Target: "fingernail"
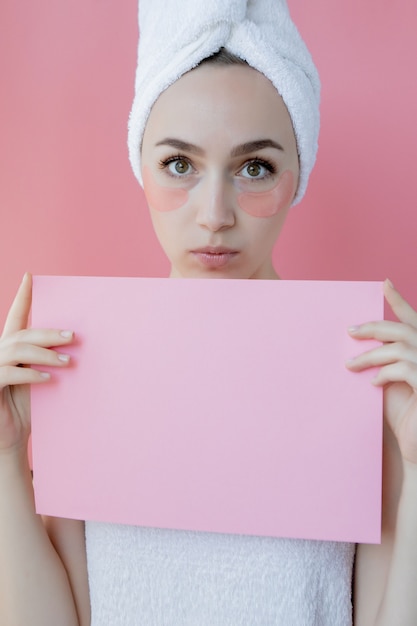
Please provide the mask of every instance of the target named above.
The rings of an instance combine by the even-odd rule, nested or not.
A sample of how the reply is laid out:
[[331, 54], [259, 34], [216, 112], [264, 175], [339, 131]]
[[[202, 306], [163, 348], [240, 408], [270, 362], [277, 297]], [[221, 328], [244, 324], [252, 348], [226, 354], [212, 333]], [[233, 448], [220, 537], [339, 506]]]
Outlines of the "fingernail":
[[69, 330], [64, 330], [60, 332], [60, 335], [65, 338], [71, 338], [73, 334], [73, 332]]
[[349, 333], [356, 333], [359, 329], [360, 327], [357, 325], [356, 325], [349, 327], [348, 330]]
[[68, 355], [63, 354], [59, 354], [58, 357], [59, 360], [65, 363], [68, 363], [70, 359], [70, 356]]
[[394, 286], [392, 282], [388, 277], [386, 280], [386, 283], [392, 288], [394, 288]]
[[50, 374], [45, 372], [41, 372], [40, 374], [41, 378], [45, 379], [46, 380], [50, 379], [51, 375]]

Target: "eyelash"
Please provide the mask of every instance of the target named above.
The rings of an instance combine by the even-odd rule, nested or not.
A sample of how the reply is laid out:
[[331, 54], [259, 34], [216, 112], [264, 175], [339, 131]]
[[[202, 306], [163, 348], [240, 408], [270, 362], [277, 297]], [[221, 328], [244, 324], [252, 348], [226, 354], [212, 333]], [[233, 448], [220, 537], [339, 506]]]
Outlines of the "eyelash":
[[[276, 166], [271, 162], [262, 158], [258, 157], [254, 157], [254, 158], [249, 160], [241, 167], [239, 171], [243, 170], [244, 168], [253, 163], [257, 164], [263, 167], [267, 170], [267, 174], [261, 179], [264, 179], [272, 175], [276, 174], [277, 170]], [[253, 179], [256, 180], [256, 178]]]
[[[253, 180], [262, 180], [268, 177], [277, 173], [277, 169], [275, 165], [271, 162], [262, 158], [256, 156], [248, 161], [239, 169], [239, 172], [252, 163], [256, 163], [265, 168], [267, 172], [265, 176], [259, 179], [253, 177]], [[167, 174], [174, 178], [181, 178], [181, 174], [177, 176], [169, 171], [168, 166], [173, 162], [181, 160], [189, 164], [190, 167], [194, 169], [191, 162], [188, 158], [181, 154], [176, 154], [164, 159], [158, 160], [158, 165], [161, 170], [167, 170]]]
[[173, 162], [181, 160], [181, 161], [185, 161], [191, 168], [193, 167], [189, 159], [183, 155], [181, 154], [177, 154], [169, 157], [163, 160], [159, 160], [158, 165], [161, 170], [167, 170], [167, 174], [172, 177], [175, 178], [179, 178], [182, 176], [180, 175], [176, 176], [176, 175], [171, 173], [168, 168], [169, 164]]

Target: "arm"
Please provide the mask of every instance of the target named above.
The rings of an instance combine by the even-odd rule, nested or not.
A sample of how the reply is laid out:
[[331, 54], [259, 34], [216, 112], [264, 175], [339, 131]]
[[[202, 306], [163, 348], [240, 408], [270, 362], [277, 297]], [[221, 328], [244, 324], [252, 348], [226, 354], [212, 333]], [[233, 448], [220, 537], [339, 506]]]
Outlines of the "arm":
[[377, 546], [363, 545], [358, 547], [355, 571], [354, 606], [355, 626], [391, 626], [395, 624], [410, 626], [417, 624], [417, 462], [417, 314], [401, 297], [387, 280], [384, 288], [386, 297], [400, 322], [375, 322], [364, 325], [353, 331], [353, 336], [359, 338], [374, 338], [383, 342], [381, 347], [357, 357], [349, 366], [353, 371], [360, 371], [369, 367], [379, 366], [380, 370], [374, 380], [375, 385], [384, 386], [384, 410], [385, 418], [384, 451], [382, 544]]
[[413, 492], [417, 494], [417, 484], [413, 480], [407, 484], [413, 489], [411, 493], [403, 489], [407, 475], [404, 471], [402, 458], [400, 454], [396, 438], [390, 429], [386, 428], [384, 436], [384, 464], [382, 534], [381, 545], [358, 545], [355, 572], [354, 604], [355, 614], [355, 626], [366, 626], [374, 624], [416, 624], [414, 617], [407, 618], [407, 614], [414, 611], [416, 582], [415, 577], [417, 554], [415, 537], [409, 535], [417, 529], [417, 514]]
[[[40, 516], [35, 513], [32, 483], [27, 457], [27, 445], [30, 429], [28, 385], [47, 382], [40, 372], [30, 368], [29, 364], [65, 366], [51, 346], [62, 346], [71, 342], [71, 336], [64, 337], [57, 331], [39, 331], [26, 329], [31, 299], [31, 279], [27, 276], [22, 283], [8, 316], [0, 342], [0, 584], [0, 622], [12, 626], [89, 626], [88, 589], [80, 523], [63, 520], [57, 522], [49, 521], [51, 538], [55, 537], [55, 547]], [[69, 533], [60, 532], [60, 526]], [[17, 367], [21, 363], [28, 367]]]

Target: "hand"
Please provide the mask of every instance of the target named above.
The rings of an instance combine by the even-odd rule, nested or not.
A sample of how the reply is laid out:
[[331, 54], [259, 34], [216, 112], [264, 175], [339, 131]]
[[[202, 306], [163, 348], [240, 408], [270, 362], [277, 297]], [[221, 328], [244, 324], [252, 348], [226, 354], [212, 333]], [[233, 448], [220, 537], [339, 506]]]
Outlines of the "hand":
[[383, 342], [383, 345], [360, 355], [350, 361], [346, 365], [351, 371], [359, 371], [376, 366], [381, 367], [372, 383], [378, 386], [384, 386], [384, 410], [385, 418], [397, 439], [403, 459], [417, 465], [417, 312], [405, 301], [388, 280], [384, 284], [384, 295], [398, 319], [398, 322], [388, 321], [369, 322], [349, 329], [351, 336], [357, 339], [373, 339]]
[[71, 343], [74, 334], [70, 331], [27, 329], [28, 319], [31, 306], [32, 281], [30, 275], [26, 274], [9, 311], [3, 332], [0, 338], [0, 452], [16, 448], [26, 448], [30, 432], [30, 407], [29, 384], [44, 383], [50, 379], [50, 374], [33, 368], [30, 366], [56, 366], [65, 367], [69, 361], [69, 356], [51, 349], [52, 346], [57, 347]]

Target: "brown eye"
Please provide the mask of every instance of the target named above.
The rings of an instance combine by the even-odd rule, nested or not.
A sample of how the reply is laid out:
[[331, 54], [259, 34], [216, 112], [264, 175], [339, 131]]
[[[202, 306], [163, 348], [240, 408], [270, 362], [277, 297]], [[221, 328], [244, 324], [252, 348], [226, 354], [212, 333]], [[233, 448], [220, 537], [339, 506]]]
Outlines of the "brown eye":
[[181, 175], [189, 173], [190, 165], [188, 162], [183, 159], [178, 159], [174, 161], [173, 161], [169, 164], [169, 168], [172, 173]]
[[247, 174], [251, 177], [257, 177], [260, 175], [261, 171], [261, 165], [257, 163], [251, 163], [247, 165], [246, 170]]
[[251, 179], [255, 181], [259, 181], [263, 180], [276, 173], [276, 167], [272, 164], [264, 160], [254, 159], [254, 160], [247, 162], [243, 167], [238, 173], [241, 176], [247, 179]]

